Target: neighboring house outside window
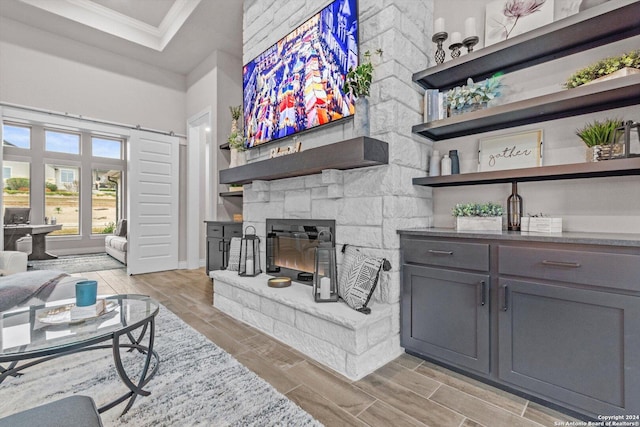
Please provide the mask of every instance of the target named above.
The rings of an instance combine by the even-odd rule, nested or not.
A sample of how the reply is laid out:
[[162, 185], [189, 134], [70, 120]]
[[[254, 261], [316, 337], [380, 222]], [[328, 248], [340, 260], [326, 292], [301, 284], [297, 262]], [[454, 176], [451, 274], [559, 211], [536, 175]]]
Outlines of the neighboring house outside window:
[[11, 171], [12, 173], [11, 167], [5, 167], [7, 166], [3, 167], [3, 180], [5, 180], [11, 178]]
[[61, 169], [60, 172], [60, 182], [64, 184], [72, 184], [74, 181], [74, 171], [72, 170]]

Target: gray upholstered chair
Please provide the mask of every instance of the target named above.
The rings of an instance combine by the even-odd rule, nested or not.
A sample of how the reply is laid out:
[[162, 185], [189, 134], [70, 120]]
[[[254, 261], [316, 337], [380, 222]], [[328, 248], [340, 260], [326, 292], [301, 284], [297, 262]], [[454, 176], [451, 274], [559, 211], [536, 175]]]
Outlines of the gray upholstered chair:
[[93, 427], [103, 427], [101, 419], [95, 404], [91, 397], [77, 395], [64, 398], [63, 399], [29, 409], [0, 419], [0, 427], [30, 427], [34, 426], [43, 427], [68, 427], [72, 426]]

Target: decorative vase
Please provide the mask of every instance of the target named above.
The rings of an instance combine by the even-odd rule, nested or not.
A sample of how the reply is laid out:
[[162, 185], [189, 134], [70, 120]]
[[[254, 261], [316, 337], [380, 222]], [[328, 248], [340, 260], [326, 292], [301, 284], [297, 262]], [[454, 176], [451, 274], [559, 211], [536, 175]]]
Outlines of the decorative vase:
[[247, 160], [246, 151], [242, 150], [243, 151], [237, 150], [238, 151], [237, 156], [237, 166], [242, 166], [247, 164]]
[[591, 147], [587, 147], [586, 154], [586, 162], [597, 162], [612, 159], [620, 158], [625, 157], [625, 151], [623, 143], [614, 143], [616, 144], [600, 145], [596, 145]]
[[237, 149], [233, 148], [231, 148], [230, 151], [230, 159], [229, 168], [233, 168], [238, 166], [238, 162], [239, 152]]
[[363, 96], [357, 98], [355, 102], [355, 115], [353, 123], [354, 123], [354, 136], [369, 136], [370, 134], [369, 104], [369, 100]]

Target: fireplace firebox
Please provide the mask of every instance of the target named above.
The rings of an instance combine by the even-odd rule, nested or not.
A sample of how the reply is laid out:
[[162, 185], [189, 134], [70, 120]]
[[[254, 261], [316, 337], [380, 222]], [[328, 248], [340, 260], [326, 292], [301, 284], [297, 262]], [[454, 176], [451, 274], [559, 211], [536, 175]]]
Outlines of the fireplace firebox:
[[325, 232], [322, 237], [330, 236], [332, 244], [335, 245], [335, 220], [289, 219], [266, 219], [266, 269], [268, 274], [275, 274], [289, 277], [294, 280], [311, 285], [313, 278], [315, 254], [315, 250], [319, 242], [318, 237], [321, 232]]

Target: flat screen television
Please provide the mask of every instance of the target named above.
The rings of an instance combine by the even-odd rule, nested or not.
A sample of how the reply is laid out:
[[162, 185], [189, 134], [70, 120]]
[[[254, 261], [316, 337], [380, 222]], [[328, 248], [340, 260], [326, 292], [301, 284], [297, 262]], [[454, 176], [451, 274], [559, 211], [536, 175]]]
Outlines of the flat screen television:
[[248, 149], [313, 128], [331, 123], [353, 115], [355, 111], [355, 97], [343, 93], [344, 78], [349, 69], [358, 65], [358, 18], [356, 0], [335, 0], [316, 14], [243, 67], [243, 102], [245, 142]]
[[30, 208], [26, 207], [6, 207], [4, 213], [4, 224], [8, 225], [27, 224], [30, 222]]

